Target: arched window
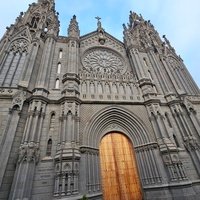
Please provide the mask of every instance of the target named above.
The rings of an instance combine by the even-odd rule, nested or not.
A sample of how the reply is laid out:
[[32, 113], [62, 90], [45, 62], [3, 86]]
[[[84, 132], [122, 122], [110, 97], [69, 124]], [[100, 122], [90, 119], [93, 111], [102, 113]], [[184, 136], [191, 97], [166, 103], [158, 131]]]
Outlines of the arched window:
[[90, 85], [90, 93], [93, 94], [95, 93], [95, 86], [93, 82], [91, 82]]
[[171, 122], [170, 122], [169, 118], [168, 113], [165, 113], [165, 116], [167, 120], [169, 127], [172, 128]]
[[59, 83], [60, 85], [59, 80], [57, 77], [55, 85], [55, 89], [59, 89]]
[[103, 94], [103, 90], [102, 85], [101, 83], [98, 83], [98, 94]]
[[54, 131], [55, 121], [55, 113], [52, 113], [51, 115], [50, 124], [49, 131]]
[[36, 29], [39, 21], [39, 17], [36, 17], [34, 16], [31, 21], [31, 28], [32, 28]]
[[128, 85], [126, 85], [126, 90], [128, 95], [132, 95], [133, 94], [132, 90], [131, 85], [126, 84]]
[[173, 133], [173, 138], [175, 143], [177, 147], [181, 147], [180, 146], [177, 139], [175, 135]]
[[110, 87], [109, 83], [106, 83], [105, 86], [105, 90], [107, 94], [110, 94]]
[[59, 55], [60, 60], [61, 59], [63, 54], [62, 48], [61, 50], [60, 48]]
[[83, 82], [82, 85], [82, 93], [86, 94], [87, 92], [87, 86], [86, 82]]
[[61, 63], [58, 63], [57, 69], [57, 73], [60, 74], [61, 72]]
[[119, 90], [120, 94], [123, 95], [125, 94], [124, 86], [121, 84], [120, 83]]
[[150, 70], [148, 70], [148, 75], [151, 80], [153, 80]]
[[147, 68], [148, 66], [148, 64], [146, 58], [143, 58], [144, 64]]
[[118, 94], [118, 92], [116, 84], [113, 84], [112, 87], [112, 91], [114, 94]]
[[52, 139], [49, 139], [47, 145], [46, 156], [51, 156], [52, 144]]

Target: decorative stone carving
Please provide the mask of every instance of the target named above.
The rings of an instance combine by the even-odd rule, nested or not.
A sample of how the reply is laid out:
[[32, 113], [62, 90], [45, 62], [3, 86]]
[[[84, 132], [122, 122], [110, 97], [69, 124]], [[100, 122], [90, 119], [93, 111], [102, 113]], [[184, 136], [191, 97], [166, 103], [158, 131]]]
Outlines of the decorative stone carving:
[[189, 138], [185, 138], [184, 144], [187, 150], [189, 151], [200, 150], [200, 145], [195, 137], [189, 137], [191, 138], [187, 137]]
[[109, 74], [113, 74], [118, 73], [123, 74], [126, 72], [127, 68], [124, 63], [123, 59], [120, 56], [113, 52], [106, 49], [96, 49], [91, 51], [90, 51], [85, 54], [82, 60], [83, 65], [86, 70], [92, 72], [105, 72]]
[[178, 60], [173, 57], [170, 56], [168, 59], [169, 59], [169, 61], [170, 65], [174, 68], [172, 69], [183, 69], [183, 68], [179, 62]]
[[80, 148], [80, 152], [83, 154], [84, 153], [96, 154], [97, 156], [99, 154], [99, 150], [91, 147], [84, 147], [84, 146]]
[[24, 161], [31, 162], [33, 161], [37, 163], [39, 160], [39, 148], [37, 144], [35, 143], [27, 143], [29, 144], [24, 144], [20, 146], [20, 148], [18, 162], [20, 162]]
[[27, 40], [23, 39], [20, 39], [13, 41], [10, 47], [10, 50], [8, 51], [11, 51], [15, 53], [21, 53], [28, 52], [28, 48], [29, 44], [28, 44]]
[[12, 107], [17, 106], [19, 106], [20, 111], [21, 110], [24, 102], [26, 98], [26, 92], [24, 91], [20, 91], [16, 93], [13, 95]]

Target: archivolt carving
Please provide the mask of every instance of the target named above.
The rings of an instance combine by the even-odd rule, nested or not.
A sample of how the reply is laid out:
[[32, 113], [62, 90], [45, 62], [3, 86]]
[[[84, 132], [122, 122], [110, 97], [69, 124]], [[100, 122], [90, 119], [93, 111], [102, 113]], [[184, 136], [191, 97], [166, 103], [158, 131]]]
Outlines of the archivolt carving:
[[104, 135], [110, 131], [119, 131], [127, 134], [128, 138], [129, 136], [133, 142], [134, 146], [136, 146], [144, 144], [151, 142], [151, 140], [149, 136], [149, 134], [147, 134], [147, 130], [143, 122], [141, 122], [139, 118], [131, 113], [127, 110], [123, 108], [119, 107], [111, 106], [106, 108], [105, 108], [97, 113], [93, 116], [92, 116], [89, 124], [85, 128], [84, 132], [87, 133], [87, 136], [83, 142], [84, 145], [91, 146], [95, 148], [98, 148], [99, 144], [99, 142], [103, 136]]
[[124, 74], [125, 73], [127, 68], [126, 67], [123, 60], [120, 56], [113, 52], [106, 49], [95, 49], [95, 50], [87, 52], [84, 56], [82, 60], [83, 65], [86, 70], [93, 72], [105, 72], [109, 74], [120, 73], [120, 74]]

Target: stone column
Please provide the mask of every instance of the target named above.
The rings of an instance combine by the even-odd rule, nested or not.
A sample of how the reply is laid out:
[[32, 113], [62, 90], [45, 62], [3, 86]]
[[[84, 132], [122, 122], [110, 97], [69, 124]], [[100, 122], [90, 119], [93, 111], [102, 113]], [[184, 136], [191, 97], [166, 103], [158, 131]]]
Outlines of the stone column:
[[[152, 121], [155, 132], [159, 132], [156, 135], [160, 136], [160, 138], [157, 138], [159, 149], [161, 153], [163, 160], [164, 163], [169, 173], [169, 180], [172, 181], [182, 181], [186, 179], [187, 179], [183, 166], [183, 165], [179, 157], [177, 148], [171, 140], [169, 136], [168, 130], [166, 124], [164, 116], [162, 114], [161, 107], [158, 105], [154, 104], [148, 106], [148, 111]], [[153, 121], [152, 118], [152, 114], [153, 116]]]
[[9, 114], [8, 112], [7, 124], [3, 134], [5, 136], [5, 140], [3, 140], [0, 146], [0, 161], [1, 165], [0, 176], [0, 187], [1, 187], [8, 162], [9, 157], [11, 152], [11, 149], [13, 145], [13, 143], [17, 128], [20, 117], [20, 110], [17, 108], [19, 107], [12, 107], [14, 108], [10, 109]]
[[38, 163], [39, 159], [39, 143], [41, 134], [42, 124], [46, 107], [46, 103], [45, 103], [41, 101], [34, 101], [33, 99], [33, 101], [30, 105], [29, 111], [32, 116], [27, 120], [26, 125], [27, 128], [25, 130], [24, 135], [19, 151], [19, 156], [17, 165], [11, 190], [10, 197], [9, 195], [9, 200], [20, 199], [31, 199], [32, 187], [35, 170], [36, 164]]
[[27, 87], [29, 86], [32, 73], [33, 69], [35, 65], [36, 60], [39, 48], [39, 45], [37, 41], [34, 41], [31, 45], [30, 49], [31, 49], [27, 56], [26, 57], [23, 68], [21, 82], [20, 80], [19, 85], [23, 87]]
[[42, 89], [48, 90], [49, 83], [49, 79], [52, 65], [54, 49], [55, 45], [55, 39], [53, 35], [48, 35], [47, 39], [46, 39], [44, 47], [43, 54], [41, 61], [41, 62], [37, 79], [36, 87]]
[[139, 57], [139, 53], [137, 49], [131, 49], [133, 48], [129, 49], [129, 57], [132, 68], [135, 69], [139, 80], [143, 78], [145, 78], [145, 73], [143, 69], [143, 65], [142, 65]]

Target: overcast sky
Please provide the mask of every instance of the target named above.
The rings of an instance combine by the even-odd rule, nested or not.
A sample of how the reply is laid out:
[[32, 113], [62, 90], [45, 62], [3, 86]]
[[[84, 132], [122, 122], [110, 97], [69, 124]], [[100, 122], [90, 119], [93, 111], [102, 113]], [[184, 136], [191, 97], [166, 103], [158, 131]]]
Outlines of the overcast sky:
[[[97, 29], [95, 16], [98, 16], [102, 18], [102, 24], [104, 29], [109, 33], [118, 39], [123, 40], [122, 31], [123, 33], [122, 23], [128, 23], [129, 11], [131, 10], [139, 14], [141, 13], [146, 20], [150, 20], [162, 37], [164, 33], [170, 41], [172, 46], [175, 48], [178, 55], [180, 54], [184, 62], [199, 87], [200, 85], [200, 61], [199, 63], [200, 53], [200, 0], [55, 0], [56, 4], [56, 10], [60, 13], [59, 18], [61, 22], [60, 35], [67, 35], [67, 28], [71, 17], [75, 14], [79, 23], [81, 34], [81, 36]], [[4, 34], [6, 25], [8, 26], [15, 21], [15, 18], [19, 15], [20, 11], [26, 11], [30, 3], [38, 1], [36, 0], [9, 0], [1, 2], [0, 23], [0, 38]]]

